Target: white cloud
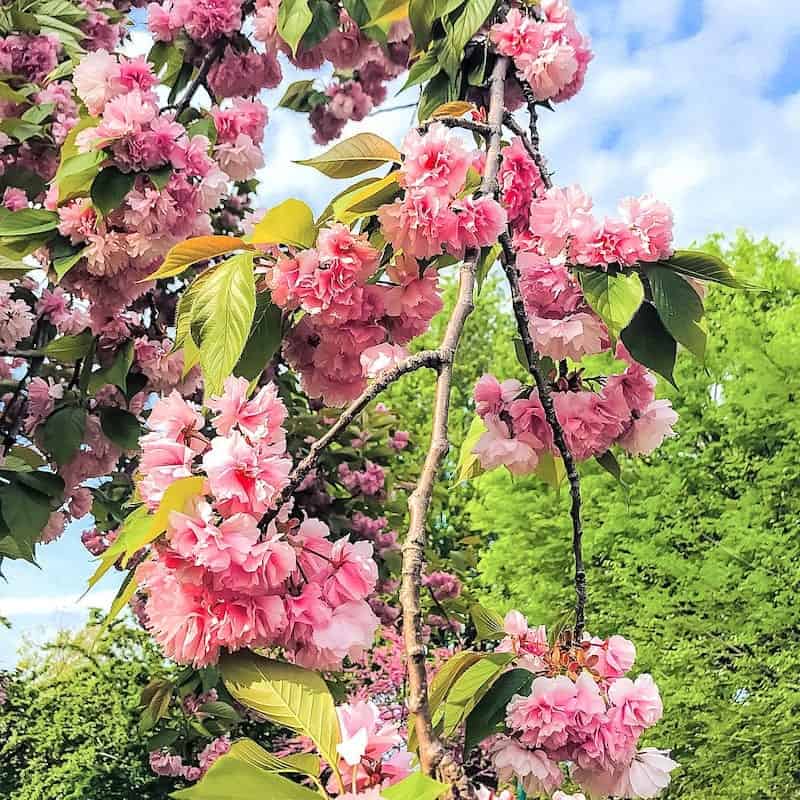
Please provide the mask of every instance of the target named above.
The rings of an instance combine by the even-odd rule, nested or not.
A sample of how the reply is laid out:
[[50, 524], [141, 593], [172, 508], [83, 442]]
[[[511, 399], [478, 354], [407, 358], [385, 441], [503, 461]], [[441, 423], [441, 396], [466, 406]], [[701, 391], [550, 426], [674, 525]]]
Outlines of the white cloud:
[[0, 614], [13, 619], [18, 616], [49, 616], [63, 614], [85, 615], [86, 611], [91, 608], [109, 608], [115, 597], [115, 591], [98, 591], [82, 597], [74, 595], [64, 595], [12, 596], [0, 598]]

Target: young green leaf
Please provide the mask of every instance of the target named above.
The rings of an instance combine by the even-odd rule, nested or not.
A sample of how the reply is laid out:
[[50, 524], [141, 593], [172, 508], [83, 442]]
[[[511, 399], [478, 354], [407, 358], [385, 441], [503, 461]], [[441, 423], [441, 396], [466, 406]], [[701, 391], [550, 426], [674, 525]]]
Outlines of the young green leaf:
[[734, 276], [730, 267], [720, 257], [702, 251], [684, 250], [677, 250], [670, 258], [658, 263], [668, 268], [675, 270], [688, 277], [714, 282], [733, 288], [754, 290], [760, 288], [751, 283], [741, 281]]
[[361, 133], [338, 143], [324, 153], [308, 159], [300, 160], [295, 163], [313, 167], [330, 178], [349, 178], [377, 168], [382, 165], [391, 163], [400, 164], [401, 155], [394, 145], [381, 137], [371, 133]]
[[202, 282], [194, 295], [192, 306], [192, 334], [200, 350], [200, 362], [204, 377], [206, 397], [221, 393], [224, 380], [231, 374], [241, 356], [249, 336], [254, 317], [256, 302], [253, 269], [253, 254], [242, 253], [223, 262], [212, 270], [207, 280]]
[[299, 43], [313, 21], [313, 15], [308, 0], [282, 0], [278, 10], [277, 31], [280, 36], [291, 48], [293, 55], [296, 54]]
[[452, 25], [445, 25], [446, 36], [439, 57], [439, 63], [452, 80], [458, 74], [467, 44], [482, 26], [494, 7], [496, 0], [470, 0], [463, 7], [461, 12]]
[[614, 275], [599, 269], [581, 269], [576, 270], [585, 298], [594, 311], [601, 317], [613, 337], [617, 338], [630, 321], [644, 299], [644, 291], [639, 275], [632, 273], [627, 275], [620, 273]]
[[55, 230], [58, 225], [58, 215], [54, 212], [44, 210], [27, 208], [17, 211], [10, 211], [5, 208], [0, 208], [0, 237], [25, 237], [35, 234], [39, 234]]
[[168, 251], [160, 267], [154, 272], [147, 276], [146, 281], [164, 279], [179, 275], [192, 265], [238, 250], [249, 250], [253, 247], [238, 237], [215, 235], [209, 235], [189, 239], [174, 246]]
[[316, 241], [317, 233], [313, 212], [307, 204], [295, 198], [291, 198], [268, 210], [258, 223], [254, 227], [251, 239], [255, 244], [284, 244], [298, 246], [304, 248], [313, 247]]
[[480, 459], [473, 451], [478, 441], [487, 430], [480, 416], [476, 415], [471, 422], [470, 427], [462, 443], [456, 473], [458, 483], [479, 476], [484, 471], [480, 463]]
[[427, 776], [419, 771], [415, 771], [402, 780], [390, 786], [380, 790], [380, 795], [383, 800], [436, 800], [450, 790], [448, 785]]
[[318, 673], [287, 663], [262, 657], [250, 652], [241, 651], [224, 657], [221, 662], [221, 670], [226, 688], [236, 700], [256, 710], [273, 722], [310, 737], [325, 760], [335, 768], [339, 758], [336, 748], [341, 739], [333, 698], [324, 680]]
[[500, 615], [478, 603], [476, 603], [470, 606], [469, 612], [477, 633], [476, 641], [482, 641], [486, 640], [495, 641], [502, 639], [505, 635], [504, 628], [504, 620]]

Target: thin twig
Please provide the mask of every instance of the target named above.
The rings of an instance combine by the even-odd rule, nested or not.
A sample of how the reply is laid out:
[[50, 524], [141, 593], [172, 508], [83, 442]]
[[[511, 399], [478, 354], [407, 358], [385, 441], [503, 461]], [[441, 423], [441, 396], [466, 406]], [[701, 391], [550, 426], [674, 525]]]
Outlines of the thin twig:
[[406, 104], [385, 108], [379, 108], [374, 110], [366, 116], [370, 117], [401, 110], [406, 110], [416, 108], [419, 102], [415, 102], [413, 103]]
[[291, 497], [306, 477], [316, 465], [322, 452], [334, 441], [340, 432], [347, 428], [372, 400], [401, 377], [422, 368], [438, 369], [442, 365], [443, 356], [440, 351], [423, 351], [409, 357], [394, 367], [385, 371], [352, 402], [325, 434], [312, 443], [307, 454], [294, 468], [286, 485], [277, 499], [274, 508], [263, 515], [259, 523], [259, 528], [264, 532], [278, 514], [280, 509]]
[[178, 104], [176, 108], [175, 118], [178, 119], [184, 111], [188, 109], [195, 93], [200, 87], [205, 85], [206, 79], [213, 65], [221, 56], [228, 41], [224, 38], [218, 40], [204, 57], [197, 74], [186, 90], [181, 100]]
[[574, 637], [579, 640], [582, 636], [585, 626], [586, 588], [586, 577], [582, 551], [582, 531], [580, 478], [575, 461], [566, 443], [564, 432], [555, 410], [548, 382], [542, 371], [541, 364], [531, 334], [520, 288], [515, 256], [507, 235], [500, 238], [503, 249], [501, 261], [511, 290], [513, 312], [531, 373], [535, 381], [546, 419], [552, 431], [554, 441], [563, 461], [570, 487], [571, 503], [570, 512], [573, 530], [572, 548], [575, 565], [574, 579], [576, 596]]
[[496, 127], [490, 124], [464, 118], [460, 117], [445, 116], [434, 117], [422, 123], [419, 127], [420, 132], [425, 132], [433, 123], [440, 123], [449, 128], [459, 128], [479, 134], [488, 140], [496, 131]]

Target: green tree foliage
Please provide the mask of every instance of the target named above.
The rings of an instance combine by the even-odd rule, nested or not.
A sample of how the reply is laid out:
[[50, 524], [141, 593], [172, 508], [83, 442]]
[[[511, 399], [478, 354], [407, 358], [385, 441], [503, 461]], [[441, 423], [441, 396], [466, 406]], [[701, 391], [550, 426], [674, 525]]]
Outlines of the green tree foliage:
[[[589, 586], [589, 629], [598, 635], [620, 633], [636, 641], [639, 670], [653, 673], [665, 702], [664, 719], [656, 729], [657, 743], [671, 747], [681, 766], [666, 797], [685, 800], [758, 800], [800, 796], [800, 741], [795, 720], [800, 712], [800, 630], [796, 621], [800, 579], [800, 268], [768, 241], [755, 242], [742, 234], [729, 246], [716, 237], [706, 247], [725, 256], [739, 274], [770, 291], [746, 294], [713, 287], [708, 298], [709, 346], [705, 369], [689, 356], [680, 357], [676, 377], [679, 391], [663, 386], [680, 415], [679, 434], [634, 469], [623, 461], [625, 489], [597, 467], [586, 468], [583, 486]], [[515, 481], [498, 470], [482, 477], [467, 510], [473, 527], [489, 536], [479, 568], [487, 603], [502, 611], [513, 606], [524, 610], [533, 622], [557, 627], [571, 622], [573, 596], [567, 492], [549, 493], [535, 479]]]
[[82, 632], [60, 634], [38, 654], [23, 659], [16, 670], [4, 677], [7, 702], [0, 707], [0, 796], [8, 800], [166, 800], [174, 782], [151, 774], [147, 760], [146, 738], [138, 732], [140, 692], [151, 678], [165, 673], [165, 664], [147, 634], [118, 621], [91, 650], [99, 620], [94, 618]]

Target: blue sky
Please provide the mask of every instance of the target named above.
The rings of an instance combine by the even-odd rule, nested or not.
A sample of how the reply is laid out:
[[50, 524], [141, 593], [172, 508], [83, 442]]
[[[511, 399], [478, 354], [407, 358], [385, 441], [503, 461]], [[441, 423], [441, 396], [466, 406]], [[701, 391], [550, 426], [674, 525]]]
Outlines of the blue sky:
[[[800, 201], [800, 5], [796, 0], [775, 0], [761, 10], [741, 0], [573, 0], [585, 27], [592, 35], [595, 53], [583, 93], [551, 114], [542, 113], [542, 147], [560, 184], [579, 182], [594, 196], [597, 207], [611, 213], [620, 197], [653, 192], [675, 208], [677, 244], [683, 247], [715, 230], [733, 234], [740, 226], [800, 250], [800, 227], [796, 221]], [[41, 570], [26, 564], [8, 563], [3, 566], [9, 583], [0, 585], [0, 611], [15, 623], [11, 632], [0, 631], [0, 666], [11, 665], [21, 635], [42, 639], [60, 626], [79, 626], [90, 603], [108, 606], [119, 577], [109, 575], [92, 594], [77, 604], [93, 565], [73, 528], [57, 542], [41, 550]], [[272, 91], [264, 98], [271, 108], [271, 121], [267, 131], [260, 198], [266, 208], [290, 196], [302, 197], [319, 210], [340, 187], [291, 161], [316, 153], [302, 116], [273, 107], [281, 94]], [[397, 110], [348, 126], [346, 135], [369, 129], [398, 142], [412, 119], [410, 110]], [[137, 30], [132, 49], [143, 52], [149, 48], [144, 34]], [[415, 97], [390, 97], [385, 106], [403, 105]]]

